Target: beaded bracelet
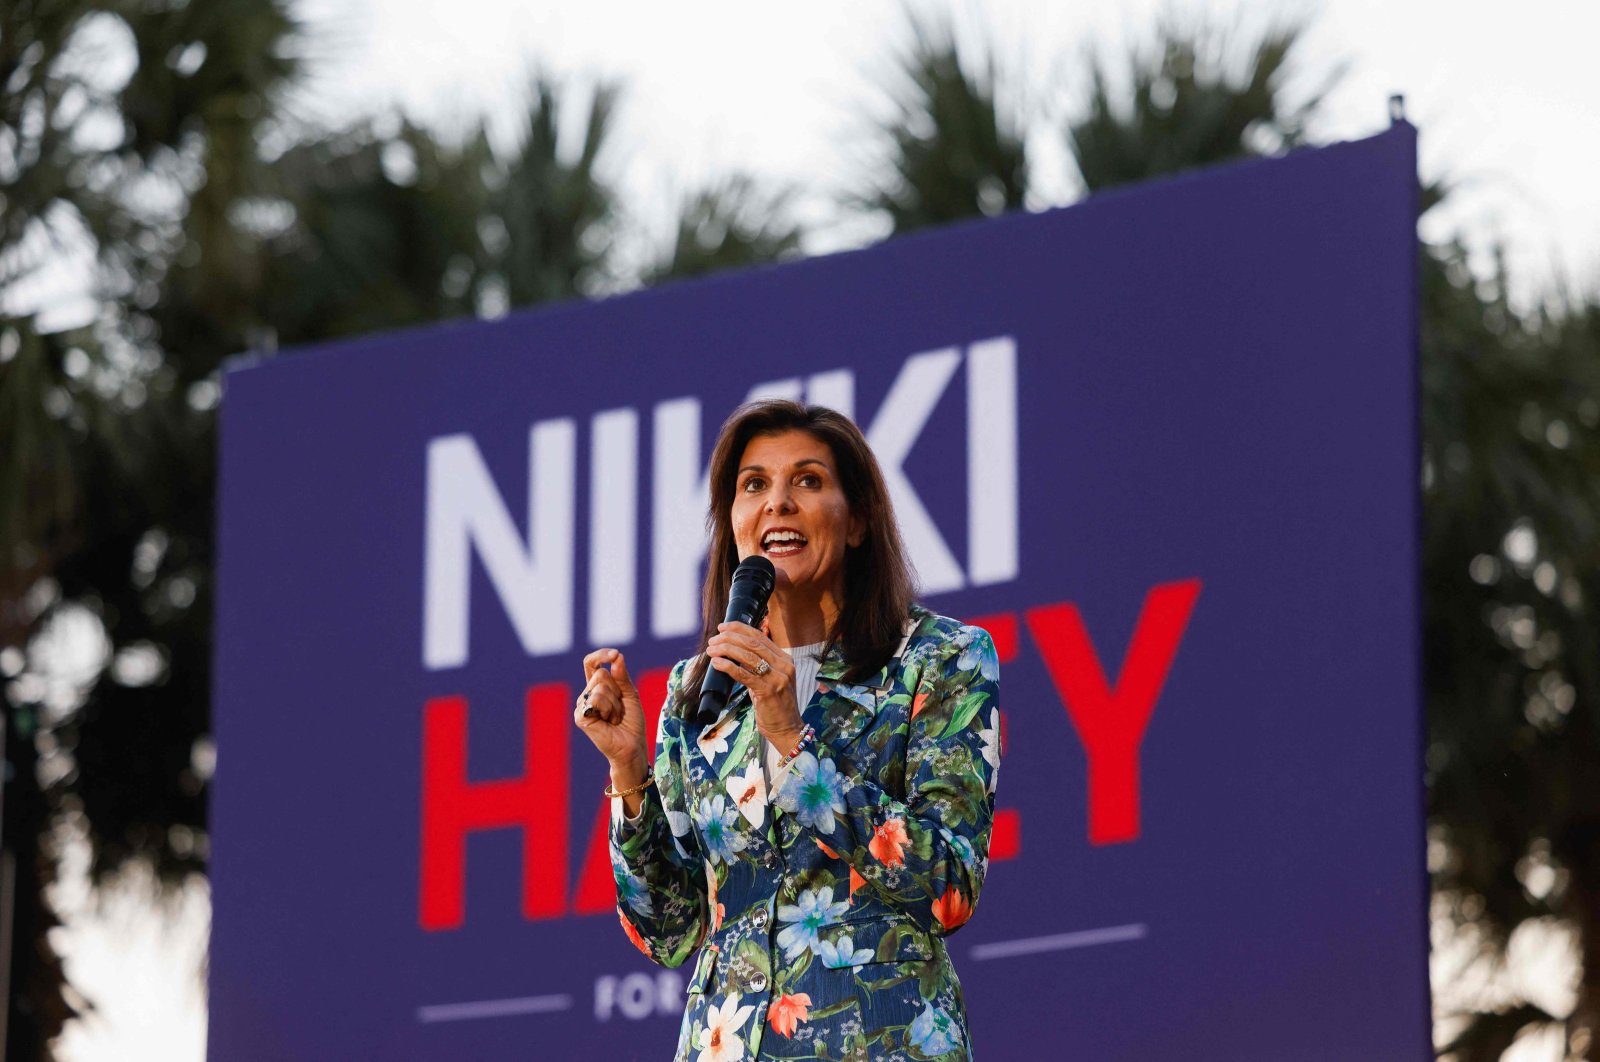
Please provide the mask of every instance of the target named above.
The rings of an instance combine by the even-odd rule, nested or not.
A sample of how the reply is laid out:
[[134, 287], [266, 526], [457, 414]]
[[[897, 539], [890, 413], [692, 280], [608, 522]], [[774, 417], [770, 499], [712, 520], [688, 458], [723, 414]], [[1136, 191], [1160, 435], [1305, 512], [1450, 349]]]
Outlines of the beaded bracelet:
[[798, 756], [806, 742], [814, 736], [814, 728], [808, 724], [803, 729], [793, 747], [778, 762], [776, 769], [780, 771], [787, 766], [792, 760]]
[[645, 780], [636, 786], [621, 790], [615, 790], [611, 782], [607, 783], [603, 791], [605, 797], [622, 797], [641, 792], [654, 784], [654, 775], [647, 773]]

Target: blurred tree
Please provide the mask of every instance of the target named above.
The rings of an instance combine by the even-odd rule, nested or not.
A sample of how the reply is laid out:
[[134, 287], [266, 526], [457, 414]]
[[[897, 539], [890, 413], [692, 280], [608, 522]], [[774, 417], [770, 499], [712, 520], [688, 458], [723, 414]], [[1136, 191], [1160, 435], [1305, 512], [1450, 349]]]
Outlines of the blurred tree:
[[1430, 864], [1439, 906], [1489, 969], [1505, 972], [1511, 935], [1554, 925], [1571, 931], [1581, 972], [1577, 1005], [1570, 1014], [1548, 1014], [1529, 997], [1493, 1000], [1450, 1017], [1463, 1024], [1441, 1051], [1465, 1062], [1498, 1059], [1517, 1037], [1533, 1028], [1559, 1027], [1573, 1058], [1590, 1057], [1600, 1033], [1600, 785], [1600, 616], [1600, 385], [1600, 301], [1565, 297], [1520, 316], [1509, 304], [1504, 264], [1488, 282], [1472, 277], [1464, 248], [1454, 243], [1430, 250], [1423, 271], [1425, 669], [1429, 727]]
[[[245, 349], [270, 357], [275, 348], [584, 294], [606, 279], [617, 218], [616, 196], [598, 170], [618, 96], [612, 85], [594, 88], [575, 144], [557, 128], [566, 89], [534, 78], [523, 128], [510, 151], [496, 153], [481, 122], [452, 144], [403, 119], [364, 121], [332, 134], [300, 128], [287, 108], [304, 31], [290, 18], [288, 1], [224, 0], [172, 5], [38, 1], [0, 9], [0, 503], [0, 658], [7, 722], [4, 838], [18, 883], [6, 1059], [46, 1058], [74, 1000], [46, 934], [56, 921], [43, 893], [54, 874], [58, 828], [89, 841], [92, 879], [101, 885], [131, 863], [149, 864], [168, 888], [206, 869], [206, 793], [215, 758], [209, 735], [216, 423], [224, 359]], [[652, 277], [762, 260], [793, 248], [798, 230], [751, 218], [763, 197], [746, 182], [698, 195], [679, 225], [679, 244]], [[52, 688], [42, 636], [53, 622], [88, 617], [102, 638], [81, 695]], [[50, 300], [36, 282], [64, 252], [94, 281], [79, 323], [64, 328], [40, 317]]]
[[887, 215], [895, 233], [974, 216], [991, 216], [1022, 206], [1029, 175], [1021, 116], [1010, 113], [1004, 105], [992, 46], [977, 44], [978, 57], [959, 46], [950, 21], [913, 15], [907, 19], [908, 46], [894, 59], [888, 91], [893, 109], [877, 130], [878, 147], [870, 190], [855, 204]]
[[[206, 5], [91, 3], [74, 0], [36, 0], [0, 7], [0, 407], [0, 669], [6, 681], [5, 871], [15, 871], [4, 1057], [19, 1060], [49, 1057], [51, 1040], [74, 1009], [47, 931], [57, 922], [45, 893], [56, 872], [58, 824], [82, 831], [84, 810], [72, 760], [74, 697], [51, 689], [44, 677], [58, 661], [44, 660], [37, 637], [54, 619], [85, 611], [120, 629], [118, 647], [141, 648], [150, 625], [140, 608], [142, 597], [181, 611], [194, 600], [169, 593], [181, 584], [154, 582], [146, 553], [135, 550], [163, 493], [159, 426], [146, 416], [153, 390], [125, 310], [153, 300], [160, 262], [175, 236], [173, 200], [193, 200], [198, 215], [208, 195], [202, 178], [209, 162], [219, 188], [242, 162], [258, 117], [248, 104], [270, 100], [296, 67], [285, 46], [294, 31], [284, 3], [222, 0]], [[200, 812], [195, 790], [162, 808], [162, 824], [104, 823], [113, 838], [139, 828], [146, 847], [168, 847], [165, 822], [193, 820]], [[71, 326], [43, 319], [54, 289], [72, 285], [74, 272], [93, 273], [96, 300], [69, 311]], [[138, 746], [120, 752], [120, 764], [133, 774], [148, 769]], [[181, 742], [163, 758], [188, 763], [191, 743]], [[183, 711], [170, 693], [158, 723]], [[131, 703], [146, 695], [136, 682], [123, 687]]]
[[[1436, 906], [1475, 947], [1506, 1003], [1490, 998], [1444, 1018], [1459, 1028], [1439, 1050], [1463, 1062], [1495, 1060], [1518, 1036], [1535, 1028], [1559, 1028], [1576, 1059], [1600, 1049], [1600, 785], [1600, 616], [1600, 346], [1600, 301], [1593, 296], [1557, 298], [1536, 312], [1519, 316], [1508, 303], [1504, 268], [1486, 283], [1473, 277], [1459, 241], [1420, 251], [1422, 306], [1424, 681], [1427, 696], [1430, 857]], [[1241, 53], [1217, 30], [1168, 24], [1160, 29], [1154, 54], [1136, 48], [1116, 65], [1093, 58], [1087, 107], [1066, 131], [1069, 145], [1088, 191], [1236, 158], [1281, 152], [1307, 142], [1306, 129], [1343, 68], [1293, 103], [1286, 98], [1303, 26], [1273, 28]], [[978, 156], [970, 172], [1002, 172], [1013, 156], [986, 146], [970, 117], [929, 106], [916, 138], [893, 126], [883, 132], [901, 151], [892, 168], [904, 182], [893, 202], [959, 204], [940, 220], [982, 213], [971, 200], [946, 194], [947, 175], [925, 165], [926, 144], [944, 145], [956, 157]], [[1509, 986], [1507, 943], [1518, 929], [1553, 926], [1571, 931], [1581, 972], [1577, 1005], [1570, 1014], [1550, 1014]], [[1448, 194], [1437, 184], [1421, 190], [1424, 213]], [[909, 80], [923, 76], [923, 57], [902, 58]], [[911, 214], [881, 200], [899, 229]], [[1246, 55], [1243, 75], [1231, 74], [1230, 53]]]
[[[262, 195], [247, 203], [249, 222], [262, 247], [258, 319], [264, 332], [258, 345], [277, 347], [468, 315], [475, 312], [485, 258], [479, 226], [490, 198], [486, 177], [496, 165], [482, 125], [469, 129], [459, 146], [447, 146], [407, 120], [398, 119], [392, 132], [381, 122], [366, 122], [339, 132], [295, 143], [274, 160]], [[240, 349], [246, 336], [235, 336], [233, 349]]]
[[[299, 39], [286, 2], [131, 5], [34, 0], [0, 9], [0, 603], [0, 661], [7, 713], [5, 835], [19, 881], [7, 1058], [39, 1058], [69, 1012], [40, 894], [53, 873], [53, 848], [18, 840], [49, 836], [51, 819], [86, 832], [98, 881], [135, 859], [151, 862], [170, 883], [205, 868], [215, 417], [226, 356], [595, 291], [609, 269], [618, 202], [597, 171], [617, 97], [610, 87], [594, 91], [576, 152], [558, 135], [559, 87], [536, 79], [516, 150], [499, 155], [481, 125], [451, 145], [408, 123], [363, 123], [335, 135], [296, 134], [283, 109]], [[1499, 960], [1516, 928], [1544, 916], [1572, 928], [1588, 975], [1573, 1015], [1547, 1015], [1527, 1001], [1472, 1015], [1451, 1050], [1464, 1060], [1492, 1058], [1533, 1022], [1560, 1024], [1581, 1056], [1600, 1022], [1600, 790], [1584, 782], [1600, 768], [1595, 615], [1600, 308], [1579, 298], [1521, 317], [1508, 307], [1502, 279], [1480, 291], [1456, 246], [1424, 254], [1425, 641], [1433, 866], [1438, 899]], [[1215, 44], [1166, 28], [1155, 59], [1132, 55], [1126, 82], [1096, 61], [1087, 112], [1068, 136], [1088, 189], [1299, 144], [1322, 93], [1290, 105], [1282, 96], [1299, 30], [1274, 31], [1253, 48], [1245, 77], [1230, 78]], [[863, 198], [901, 230], [1020, 206], [1028, 173], [1020, 125], [1000, 112], [992, 63], [964, 70], [949, 30], [922, 28], [902, 59], [906, 81], [883, 139], [895, 177]], [[792, 254], [800, 234], [752, 181], [736, 178], [683, 201], [673, 247], [644, 271], [651, 280]], [[84, 702], [53, 700], [36, 642], [47, 622], [78, 613], [96, 618], [106, 642]], [[94, 268], [97, 299], [85, 322], [51, 326], [36, 311], [49, 262], [67, 254]]]
[[618, 90], [611, 86], [599, 86], [591, 99], [576, 159], [569, 163], [562, 160], [557, 122], [562, 105], [555, 85], [541, 80], [534, 86], [534, 99], [518, 152], [509, 162], [492, 196], [489, 223], [494, 229], [493, 264], [503, 281], [509, 305], [522, 306], [574, 296], [597, 276], [613, 238], [614, 192], [598, 177], [597, 162], [612, 125]]
[[[521, 144], [514, 159], [495, 159], [481, 125], [452, 149], [406, 121], [387, 136], [371, 124], [292, 143], [272, 162], [230, 160], [223, 174], [253, 173], [222, 201], [186, 213], [173, 243], [178, 249], [153, 281], [148, 306], [117, 304], [154, 371], [147, 401], [119, 421], [140, 433], [122, 452], [133, 465], [99, 481], [91, 472], [85, 523], [95, 534], [53, 566], [63, 601], [90, 602], [106, 629], [113, 667], [90, 685], [83, 704], [58, 730], [76, 768], [61, 781], [62, 799], [85, 814], [97, 882], [134, 859], [149, 860], [168, 883], [205, 868], [205, 788], [214, 758], [209, 738], [215, 448], [221, 365], [230, 354], [426, 322], [473, 311], [503, 312], [508, 287], [530, 299], [575, 293], [594, 256], [582, 244], [608, 198], [585, 170], [571, 177], [555, 158], [555, 139]], [[534, 226], [553, 216], [545, 237], [523, 245], [488, 237], [504, 212], [515, 212]], [[532, 127], [557, 93], [543, 84], [534, 95]], [[539, 200], [552, 185], [581, 206]], [[593, 118], [585, 159], [591, 159], [603, 126]], [[143, 679], [117, 681], [117, 662]]]
[[[1305, 143], [1305, 126], [1344, 71], [1335, 67], [1319, 88], [1292, 101], [1286, 88], [1305, 29], [1302, 23], [1286, 23], [1266, 31], [1253, 45], [1241, 49], [1236, 38], [1203, 21], [1189, 26], [1167, 18], [1157, 29], [1153, 52], [1137, 46], [1122, 60], [1112, 61], [1093, 51], [1088, 60], [1090, 83], [1086, 112], [1067, 126], [1068, 144], [1088, 192], [1231, 159], [1290, 149]], [[1241, 50], [1247, 55], [1241, 72], [1235, 55]]]
[[702, 275], [724, 269], [767, 263], [795, 256], [800, 252], [802, 228], [788, 216], [792, 197], [786, 191], [770, 192], [748, 175], [734, 175], [684, 198], [679, 204], [674, 238], [669, 249], [646, 273], [646, 282]]

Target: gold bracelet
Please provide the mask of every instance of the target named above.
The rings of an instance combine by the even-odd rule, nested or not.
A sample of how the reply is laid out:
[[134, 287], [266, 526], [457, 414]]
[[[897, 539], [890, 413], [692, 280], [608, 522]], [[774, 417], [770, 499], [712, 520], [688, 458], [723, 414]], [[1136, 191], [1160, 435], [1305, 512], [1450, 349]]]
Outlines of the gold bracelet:
[[615, 790], [611, 782], [607, 783], [603, 791], [605, 797], [622, 797], [641, 792], [654, 784], [653, 774], [647, 772], [645, 780], [636, 786], [622, 790]]

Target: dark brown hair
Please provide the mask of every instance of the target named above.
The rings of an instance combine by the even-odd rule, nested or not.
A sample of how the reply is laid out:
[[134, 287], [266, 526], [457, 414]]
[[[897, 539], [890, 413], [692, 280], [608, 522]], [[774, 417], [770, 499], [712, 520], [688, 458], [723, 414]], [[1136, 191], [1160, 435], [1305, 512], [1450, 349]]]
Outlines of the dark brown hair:
[[704, 626], [697, 649], [699, 655], [680, 688], [684, 710], [691, 711], [709, 664], [704, 648], [725, 615], [732, 576], [739, 561], [730, 518], [740, 459], [752, 439], [793, 430], [806, 432], [830, 448], [838, 481], [852, 516], [862, 519], [866, 534], [860, 546], [846, 547], [843, 600], [834, 629], [828, 632], [826, 652], [840, 646], [848, 666], [844, 679], [856, 683], [884, 666], [900, 642], [915, 593], [915, 583], [880, 467], [863, 433], [849, 418], [830, 408], [777, 399], [748, 403], [735, 410], [723, 425], [710, 458], [708, 526], [711, 538], [703, 597]]

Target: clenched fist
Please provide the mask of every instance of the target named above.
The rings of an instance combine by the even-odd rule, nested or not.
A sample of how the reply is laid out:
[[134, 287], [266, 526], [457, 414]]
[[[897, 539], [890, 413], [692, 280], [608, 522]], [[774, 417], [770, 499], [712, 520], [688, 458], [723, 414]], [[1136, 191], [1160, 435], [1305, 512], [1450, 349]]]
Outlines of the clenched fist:
[[[645, 715], [639, 695], [628, 673], [623, 653], [615, 649], [601, 648], [584, 657], [585, 687], [576, 704], [574, 718], [576, 725], [608, 760], [613, 788], [620, 790], [631, 788], [643, 782], [649, 771]], [[625, 810], [629, 815], [636, 814], [642, 797], [639, 793], [623, 797]]]

